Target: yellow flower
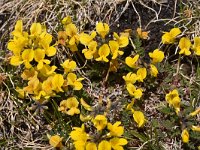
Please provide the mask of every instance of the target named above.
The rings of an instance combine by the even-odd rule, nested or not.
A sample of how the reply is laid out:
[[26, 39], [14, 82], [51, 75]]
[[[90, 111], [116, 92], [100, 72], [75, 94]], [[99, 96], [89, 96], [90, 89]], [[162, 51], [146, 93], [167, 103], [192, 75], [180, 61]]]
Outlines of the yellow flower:
[[60, 74], [55, 74], [52, 79], [52, 82], [53, 90], [57, 92], [63, 92], [62, 88], [61, 87], [63, 86], [64, 82], [63, 76]]
[[109, 28], [108, 24], [100, 22], [96, 25], [96, 30], [97, 32], [101, 37], [102, 38], [104, 39], [105, 37], [109, 32], [110, 28]]
[[51, 90], [53, 90], [53, 86], [52, 82], [53, 76], [49, 76], [45, 81], [43, 81], [42, 85], [42, 89], [46, 94], [46, 95], [50, 96], [54, 95], [54, 92]]
[[86, 150], [97, 150], [97, 148], [96, 144], [92, 142], [88, 142], [86, 146]]
[[194, 44], [192, 48], [193, 49], [195, 54], [199, 56], [200, 56], [200, 37], [194, 37]]
[[33, 77], [39, 73], [37, 72], [33, 67], [29, 69], [25, 69], [21, 75], [21, 78], [24, 80], [29, 80]]
[[113, 41], [109, 41], [110, 50], [111, 50], [113, 57], [112, 55], [112, 59], [116, 59], [118, 55], [123, 55], [124, 53], [124, 52], [119, 50], [119, 44], [115, 41], [111, 40]]
[[133, 96], [137, 99], [140, 99], [142, 95], [142, 89], [136, 89], [136, 88], [133, 84], [129, 83], [129, 85], [128, 83], [126, 88], [131, 96]]
[[55, 66], [49, 66], [48, 64], [44, 64], [42, 70], [41, 68], [40, 73], [43, 74], [41, 75], [45, 77], [55, 74], [55, 71], [57, 67]]
[[106, 127], [107, 123], [107, 118], [103, 115], [97, 115], [92, 121], [94, 125], [97, 129], [98, 131], [104, 129]]
[[132, 68], [136, 68], [136, 62], [138, 61], [139, 57], [138, 53], [137, 56], [136, 54], [133, 58], [131, 57], [126, 57], [125, 62], [128, 66]]
[[78, 80], [76, 74], [72, 73], [69, 73], [67, 76], [67, 85], [73, 86], [73, 89], [76, 90], [81, 90], [83, 86], [81, 82], [81, 81], [85, 79], [83, 78], [78, 78]]
[[156, 64], [154, 63], [158, 63], [161, 62], [164, 58], [164, 52], [160, 51], [159, 49], [155, 49], [154, 51], [149, 53], [149, 56], [153, 59], [152, 62], [152, 63]]
[[17, 90], [18, 96], [19, 98], [24, 99], [26, 95], [24, 90], [18, 87], [16, 87], [16, 92]]
[[195, 116], [200, 113], [200, 107], [198, 108], [194, 111], [189, 114], [191, 116]]
[[37, 79], [37, 75], [33, 76], [35, 77], [32, 77], [28, 83], [28, 86], [24, 87], [23, 90], [28, 93], [30, 94], [34, 94], [34, 93], [39, 87], [40, 82], [38, 78]]
[[181, 138], [182, 136], [182, 140], [184, 143], [188, 143], [189, 141], [189, 134], [187, 130], [188, 129], [185, 129], [182, 131]]
[[138, 34], [139, 38], [143, 39], [147, 39], [148, 37], [148, 33], [150, 32], [146, 32], [142, 31], [142, 29], [141, 28], [137, 28], [136, 32], [137, 30], [137, 36]]
[[90, 42], [94, 41], [93, 40], [96, 36], [96, 32], [94, 31], [92, 31], [90, 35], [85, 33], [81, 33], [79, 36], [79, 41], [80, 39], [81, 44], [88, 46], [90, 43]]
[[63, 137], [61, 137], [58, 135], [53, 135], [55, 136], [51, 136], [49, 140], [50, 145], [56, 148], [57, 146], [57, 148], [61, 148], [63, 145], [62, 146], [62, 141]]
[[75, 141], [74, 143], [76, 150], [85, 150], [85, 146], [88, 138], [87, 132], [86, 134], [84, 124], [82, 124], [81, 128], [77, 127], [74, 127], [72, 132], [71, 130], [70, 137]]
[[122, 147], [128, 143], [126, 139], [122, 138], [112, 138], [111, 140], [110, 138], [110, 143], [112, 148], [114, 149], [112, 150], [123, 150], [124, 148]]
[[65, 60], [63, 64], [60, 65], [64, 68], [65, 73], [67, 73], [73, 71], [76, 67], [76, 62], [75, 61], [71, 61], [69, 59]]
[[22, 20], [18, 20], [16, 23], [14, 31], [12, 33], [14, 36], [19, 37], [23, 36], [23, 24]]
[[40, 35], [40, 36], [39, 40], [40, 39], [39, 43], [43, 48], [45, 50], [45, 54], [49, 57], [54, 56], [56, 53], [56, 48], [54, 46], [50, 46], [50, 44], [52, 41], [52, 35], [49, 34], [45, 32], [44, 32]]
[[99, 49], [98, 51], [99, 57], [100, 58], [96, 58], [96, 61], [103, 61], [108, 62], [109, 61], [106, 57], [109, 55], [110, 51], [109, 46], [107, 44], [103, 44]]
[[155, 65], [151, 64], [150, 65], [150, 70], [151, 76], [156, 77], [157, 77], [158, 71]]
[[181, 49], [179, 53], [179, 54], [190, 55], [191, 54], [190, 50], [191, 44], [190, 39], [186, 37], [182, 37], [179, 42], [179, 48]]
[[98, 150], [111, 150], [111, 146], [110, 142], [106, 141], [107, 140], [103, 140], [99, 143], [98, 148]]
[[67, 36], [65, 31], [59, 31], [58, 34], [58, 44], [64, 45], [65, 47], [66, 44]]
[[44, 59], [45, 57], [45, 51], [41, 49], [36, 49], [34, 52], [34, 58], [37, 63], [38, 61], [37, 69], [39, 70], [43, 68], [43, 63], [48, 64], [50, 64], [50, 60], [46, 59]]
[[113, 34], [114, 37], [118, 43], [120, 48], [126, 47], [129, 43], [129, 41], [128, 36], [126, 36], [123, 34], [122, 34], [119, 36], [115, 31]]
[[89, 121], [93, 118], [89, 115], [85, 116], [85, 115], [80, 114], [80, 117], [79, 117], [82, 122]]
[[80, 99], [81, 104], [86, 110], [91, 111], [92, 111], [92, 107], [85, 102], [83, 98]]
[[143, 81], [146, 77], [147, 73], [146, 68], [139, 68], [137, 71], [137, 81], [142, 82], [143, 82]]
[[122, 126], [118, 126], [122, 123], [118, 121], [112, 125], [113, 124], [109, 123], [107, 125], [108, 130], [110, 131], [109, 134], [111, 136], [117, 136], [117, 137], [121, 136], [124, 132], [124, 127]]
[[27, 49], [23, 51], [22, 54], [22, 59], [24, 63], [26, 68], [30, 68], [33, 66], [29, 63], [33, 60], [34, 56], [34, 51], [31, 49]]
[[97, 42], [96, 41], [92, 41], [88, 44], [88, 48], [82, 50], [82, 54], [83, 52], [86, 59], [92, 59], [93, 58], [95, 53], [96, 53], [97, 49], [96, 50], [97, 44]]
[[181, 30], [178, 28], [174, 28], [169, 31], [171, 32], [164, 32], [164, 35], [162, 37], [162, 43], [165, 44], [171, 44], [175, 42], [175, 38], [181, 33]]
[[139, 128], [143, 126], [145, 122], [145, 118], [143, 113], [140, 111], [134, 111], [133, 116], [134, 120], [137, 124]]
[[134, 73], [130, 72], [125, 76], [123, 76], [124, 81], [125, 79], [126, 84], [132, 83], [133, 85], [135, 83], [137, 79], [137, 75]]
[[[12, 56], [10, 60], [10, 64], [14, 66], [18, 66], [22, 64], [23, 62], [22, 58], [20, 57], [22, 56]], [[29, 67], [29, 66], [28, 65], [28, 67]]]
[[168, 94], [167, 93], [165, 97], [166, 101], [170, 104], [169, 105], [174, 107], [176, 111], [177, 115], [180, 110], [180, 98], [177, 90], [176, 89], [172, 91], [171, 90]]
[[69, 16], [65, 17], [64, 17], [61, 22], [62, 22], [63, 25], [66, 25], [71, 23], [72, 21], [71, 17]]
[[80, 110], [78, 108], [79, 103], [77, 99], [75, 97], [71, 97], [66, 100], [62, 100], [60, 103], [60, 108], [59, 106], [58, 110], [63, 112], [71, 116], [73, 116], [75, 114], [80, 114]]
[[191, 129], [194, 131], [200, 132], [200, 126], [195, 126], [193, 125]]
[[39, 36], [42, 32], [42, 25], [39, 23], [33, 23], [30, 28], [31, 37], [32, 36], [36, 37]]
[[70, 50], [73, 52], [78, 50], [76, 44], [76, 42], [77, 44], [79, 40], [78, 31], [76, 27], [73, 23], [71, 23], [65, 26], [66, 35], [69, 37], [69, 41], [68, 42]]

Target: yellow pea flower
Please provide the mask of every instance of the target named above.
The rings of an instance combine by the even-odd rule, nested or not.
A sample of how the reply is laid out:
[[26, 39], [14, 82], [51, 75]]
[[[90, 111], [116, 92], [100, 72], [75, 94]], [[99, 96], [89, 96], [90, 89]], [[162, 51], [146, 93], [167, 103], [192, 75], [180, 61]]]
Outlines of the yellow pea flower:
[[150, 65], [150, 72], [151, 76], [156, 77], [157, 77], [158, 71], [155, 65], [151, 64]]
[[138, 61], [139, 57], [138, 53], [137, 56], [136, 54], [133, 58], [131, 57], [126, 57], [125, 62], [128, 66], [132, 68], [136, 68], [137, 64], [135, 63]]
[[35, 77], [32, 77], [28, 83], [28, 86], [24, 87], [23, 90], [28, 93], [30, 94], [34, 94], [34, 92], [38, 89], [40, 82], [38, 78], [37, 79], [37, 75], [33, 76]]
[[72, 21], [71, 17], [69, 16], [65, 17], [64, 17], [61, 22], [62, 22], [63, 25], [66, 25], [71, 23]]
[[194, 131], [200, 132], [200, 126], [195, 126], [193, 125], [191, 129]]
[[95, 53], [96, 53], [97, 49], [97, 42], [96, 41], [92, 41], [88, 44], [88, 48], [82, 50], [82, 52], [84, 55], [86, 59], [92, 59], [93, 58]]
[[133, 116], [134, 120], [137, 124], [139, 128], [143, 126], [145, 122], [145, 118], [143, 112], [139, 111], [134, 111]]
[[67, 36], [65, 31], [59, 31], [58, 34], [58, 44], [64, 45], [65, 47], [66, 44]]
[[[22, 57], [20, 56], [12, 56], [10, 60], [10, 64], [14, 66], [18, 66], [22, 64], [23, 62]], [[28, 67], [29, 67], [29, 66], [28, 65]]]
[[129, 41], [128, 36], [126, 36], [123, 34], [120, 35], [120, 36], [115, 32], [114, 31], [113, 36], [116, 40], [118, 43], [120, 48], [126, 47], [129, 43]]
[[70, 50], [73, 51], [73, 52], [78, 50], [76, 44], [76, 42], [77, 44], [79, 40], [78, 31], [76, 27], [73, 23], [71, 23], [65, 26], [66, 35], [69, 36], [69, 41], [68, 42]]
[[88, 138], [89, 138], [86, 132], [85, 133], [85, 128], [83, 123], [81, 127], [82, 128], [76, 127], [74, 127], [72, 132], [71, 130], [70, 136], [74, 141], [73, 143], [75, 147], [76, 150], [85, 150], [86, 143]]
[[110, 142], [106, 141], [107, 140], [103, 140], [99, 143], [98, 148], [98, 150], [111, 150], [111, 146]]
[[60, 108], [59, 106], [58, 110], [63, 112], [71, 116], [73, 116], [75, 114], [80, 114], [80, 110], [78, 108], [79, 103], [77, 99], [75, 97], [71, 97], [66, 100], [61, 101], [60, 104]]
[[139, 68], [137, 71], [137, 81], [142, 82], [143, 82], [143, 81], [146, 77], [147, 73], [146, 68]]
[[142, 89], [136, 89], [136, 88], [133, 84], [129, 83], [129, 85], [128, 83], [126, 88], [130, 95], [135, 97], [136, 99], [140, 99], [142, 96]]
[[82, 122], [90, 121], [92, 118], [90, 115], [85, 116], [85, 115], [80, 114], [80, 117], [79, 117]]
[[29, 63], [33, 60], [34, 56], [34, 50], [30, 49], [27, 49], [23, 51], [22, 54], [22, 59], [24, 63], [26, 68], [30, 68], [33, 66]]
[[127, 144], [128, 142], [126, 139], [122, 138], [115, 138], [117, 137], [110, 139], [110, 143], [112, 148], [114, 149], [112, 150], [123, 150], [123, 146]]
[[164, 32], [164, 35], [162, 37], [162, 43], [165, 44], [171, 44], [175, 42], [175, 38], [181, 33], [181, 30], [178, 28], [174, 28], [169, 31], [171, 32]]
[[81, 43], [82, 44], [87, 46], [91, 43], [90, 42], [94, 41], [93, 40], [96, 36], [96, 32], [94, 31], [93, 30], [90, 34], [82, 33], [79, 35], [79, 39]]
[[97, 60], [95, 61], [103, 61], [108, 62], [109, 60], [107, 58], [108, 54], [109, 56], [110, 51], [109, 46], [107, 44], [103, 44], [99, 49], [98, 51], [99, 57], [95, 59]]
[[67, 85], [68, 85], [72, 86], [74, 90], [81, 90], [83, 86], [81, 82], [81, 81], [85, 79], [83, 78], [78, 78], [78, 80], [76, 74], [72, 73], [69, 73], [67, 76]]
[[22, 20], [18, 20], [16, 23], [14, 30], [12, 33], [14, 36], [19, 37], [23, 36], [23, 24]]
[[103, 115], [97, 115], [92, 121], [94, 125], [97, 129], [99, 131], [105, 128], [107, 124], [107, 118]]
[[42, 32], [42, 25], [39, 23], [33, 23], [30, 28], [31, 37], [32, 36], [39, 36]]
[[137, 30], [137, 36], [138, 34], [139, 38], [144, 39], [148, 39], [148, 33], [150, 32], [146, 32], [142, 31], [142, 29], [141, 28], [137, 28], [136, 32]]
[[113, 57], [112, 55], [112, 59], [116, 59], [118, 55], [123, 55], [124, 53], [124, 52], [119, 50], [119, 45], [116, 41], [110, 40], [112, 41], [109, 41], [110, 50], [111, 50]]
[[52, 79], [52, 82], [53, 90], [57, 92], [64, 92], [61, 87], [63, 86], [64, 82], [63, 76], [60, 74], [55, 74]]
[[50, 44], [52, 41], [52, 35], [49, 34], [45, 32], [44, 32], [40, 35], [39, 39], [40, 39], [39, 43], [43, 48], [45, 50], [45, 54], [49, 57], [54, 56], [56, 53], [56, 48], [54, 46], [50, 46]]
[[86, 146], [86, 150], [97, 150], [97, 148], [96, 144], [92, 142], [88, 142]]
[[42, 75], [42, 76], [46, 77], [51, 75], [56, 74], [55, 71], [57, 67], [55, 66], [49, 66], [48, 64], [44, 64], [42, 70], [41, 68], [40, 72]]
[[24, 99], [26, 97], [24, 96], [28, 96], [24, 93], [26, 92], [22, 89], [18, 87], [16, 87], [16, 92], [17, 90], [18, 96], [19, 98]]
[[74, 71], [74, 70], [76, 67], [76, 62], [75, 61], [71, 61], [69, 59], [65, 60], [63, 64], [60, 65], [64, 68], [65, 73], [67, 73], [73, 71]]
[[124, 127], [119, 125], [122, 123], [119, 121], [118, 121], [112, 125], [113, 124], [109, 123], [108, 122], [107, 127], [110, 132], [107, 134], [110, 136], [117, 136], [117, 137], [121, 136], [124, 132]]
[[182, 140], [184, 143], [188, 143], [189, 141], [189, 134], [187, 130], [188, 129], [185, 129], [182, 131], [181, 138], [182, 136]]
[[186, 37], [182, 37], [179, 42], [179, 48], [181, 49], [179, 53], [180, 54], [189, 55], [192, 53], [190, 51], [191, 43], [190, 39]]
[[44, 81], [43, 81], [42, 85], [42, 89], [46, 94], [46, 95], [50, 96], [54, 95], [53, 88], [54, 88], [52, 83], [53, 77], [54, 76], [50, 76]]
[[38, 61], [37, 68], [39, 70], [43, 68], [43, 64], [45, 63], [46, 64], [50, 64], [50, 60], [46, 59], [44, 59], [45, 57], [45, 51], [41, 49], [36, 49], [34, 52], [34, 58], [37, 63]]
[[189, 114], [191, 116], [195, 116], [200, 113], [200, 107], [198, 108], [194, 111]]
[[175, 108], [177, 115], [179, 113], [180, 109], [180, 98], [177, 90], [176, 89], [172, 91], [171, 90], [168, 94], [167, 93], [165, 97], [166, 101], [170, 104], [169, 105]]
[[195, 54], [199, 56], [200, 56], [200, 37], [194, 37], [194, 43], [192, 49], [193, 49]]
[[80, 99], [81, 104], [86, 110], [91, 111], [92, 111], [92, 107], [85, 102], [83, 98]]
[[39, 73], [37, 72], [33, 67], [29, 69], [25, 69], [21, 75], [21, 78], [24, 80], [29, 80], [33, 77]]
[[162, 61], [164, 58], [164, 52], [160, 51], [159, 49], [155, 49], [154, 51], [149, 53], [149, 56], [153, 59], [152, 62], [153, 64], [157, 63], [162, 62]]
[[61, 137], [58, 135], [53, 135], [55, 136], [51, 136], [49, 140], [50, 145], [56, 148], [60, 148], [63, 147], [62, 142], [63, 137]]
[[108, 24], [100, 22], [98, 24], [97, 22], [96, 29], [97, 32], [101, 37], [102, 38], [104, 39], [107, 34], [108, 34], [110, 29], [108, 25]]
[[137, 75], [134, 73], [130, 72], [125, 76], [123, 76], [124, 81], [125, 79], [126, 84], [132, 83], [133, 85], [137, 80]]

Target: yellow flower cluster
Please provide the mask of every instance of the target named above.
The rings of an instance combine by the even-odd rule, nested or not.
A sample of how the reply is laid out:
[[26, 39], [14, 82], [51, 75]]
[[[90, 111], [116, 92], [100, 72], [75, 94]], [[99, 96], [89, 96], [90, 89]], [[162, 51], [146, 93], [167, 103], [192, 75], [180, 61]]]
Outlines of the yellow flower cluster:
[[[198, 56], [200, 56], [200, 37], [194, 37], [193, 41], [194, 41], [192, 45], [192, 43], [188, 37], [181, 37], [181, 39], [179, 41], [178, 46], [180, 49], [179, 54], [187, 55], [185, 56], [191, 55], [191, 51], [189, 50], [193, 50], [194, 54]], [[174, 44], [176, 41], [177, 36], [180, 34], [181, 34], [181, 30], [178, 28], [174, 28], [172, 29], [168, 32], [164, 32], [163, 36], [162, 37], [162, 43], [165, 44]]]
[[23, 31], [23, 27], [22, 20], [18, 20], [16, 24], [13, 33], [12, 31], [13, 39], [9, 40], [8, 46], [8, 50], [12, 51], [13, 55], [10, 60], [10, 64], [16, 66], [24, 64], [25, 68], [21, 75], [22, 79], [27, 81], [28, 85], [21, 89], [17, 87], [16, 91], [19, 93], [19, 97], [24, 98], [27, 94], [31, 95], [33, 99], [41, 103], [46, 100], [60, 92], [63, 92], [69, 89], [67, 88], [72, 86], [73, 90], [80, 90], [83, 86], [81, 82], [82, 78], [77, 78], [76, 74], [73, 73], [76, 67], [76, 62], [68, 59], [61, 65], [64, 69], [64, 73], [60, 74], [56, 73], [57, 66], [53, 65], [53, 66], [50, 65], [51, 61], [50, 58], [56, 54], [56, 48], [53, 46], [51, 46], [52, 39], [52, 35], [46, 32], [46, 28], [39, 23], [33, 23], [30, 28], [30, 33]]
[[[99, 135], [96, 140], [94, 134], [90, 133], [86, 133], [84, 124], [82, 124], [81, 128], [75, 126], [73, 131], [71, 131], [70, 136], [74, 141], [74, 145], [76, 150], [112, 150], [110, 149], [117, 150], [123, 150], [123, 146], [127, 144], [128, 143], [126, 139], [120, 137], [123, 135], [124, 131], [124, 127], [119, 125], [122, 123], [118, 121], [115, 123], [114, 124], [108, 123], [107, 118], [103, 115], [98, 115], [93, 119], [92, 120], [93, 124], [97, 130], [97, 133], [95, 134], [99, 134]], [[102, 136], [102, 130], [105, 130], [104, 132], [107, 132], [106, 136], [104, 133]], [[107, 129], [106, 131], [105, 129], [107, 125]]]
[[[171, 91], [167, 94], [166, 94], [165, 98], [166, 100], [169, 104], [169, 106], [172, 106], [175, 110], [177, 114], [180, 112], [180, 104], [181, 100], [179, 96], [178, 90], [176, 89], [175, 89]], [[184, 143], [188, 143], [189, 141], [189, 133], [187, 129], [188, 128], [184, 128], [181, 135], [182, 139], [182, 140]], [[189, 114], [188, 117], [193, 117], [200, 113], [200, 108], [197, 108], [197, 109]], [[192, 125], [190, 128], [194, 131], [200, 132], [200, 126], [196, 126]]]

